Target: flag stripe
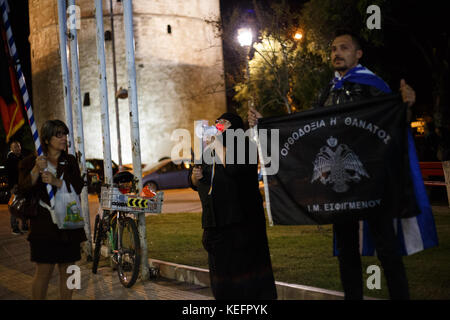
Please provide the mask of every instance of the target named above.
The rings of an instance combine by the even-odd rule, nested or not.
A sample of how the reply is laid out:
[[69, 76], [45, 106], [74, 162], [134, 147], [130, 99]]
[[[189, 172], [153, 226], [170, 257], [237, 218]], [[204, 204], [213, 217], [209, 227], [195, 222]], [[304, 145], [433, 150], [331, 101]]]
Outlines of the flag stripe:
[[438, 241], [437, 232], [435, 226], [434, 218], [431, 212], [431, 211], [424, 214], [420, 214], [417, 218], [418, 224], [421, 234], [423, 242], [423, 245], [425, 249], [438, 245]]
[[403, 230], [401, 222], [401, 219], [395, 219], [394, 221], [394, 225], [396, 230], [397, 238], [399, 239], [400, 245], [400, 250], [403, 255], [407, 255], [407, 252], [405, 243], [405, 239], [403, 234]]
[[401, 219], [403, 234], [405, 240], [405, 244], [406, 254], [410, 255], [423, 250], [424, 249], [422, 239], [416, 216], [411, 218]]
[[17, 52], [15, 44], [13, 43], [10, 48], [11, 52], [11, 57], [12, 55], [14, 64], [16, 64], [18, 59], [16, 55], [16, 51]]
[[27, 105], [29, 101], [28, 102], [29, 98], [28, 92], [25, 92], [24, 96], [23, 94], [24, 105]]
[[423, 181], [418, 161], [417, 154], [415, 150], [414, 140], [411, 131], [408, 129], [408, 144], [410, 163], [412, 178], [413, 176], [414, 191], [421, 214], [417, 215], [417, 220], [423, 243], [424, 248], [429, 248], [438, 245], [438, 239], [434, 219], [425, 187]]

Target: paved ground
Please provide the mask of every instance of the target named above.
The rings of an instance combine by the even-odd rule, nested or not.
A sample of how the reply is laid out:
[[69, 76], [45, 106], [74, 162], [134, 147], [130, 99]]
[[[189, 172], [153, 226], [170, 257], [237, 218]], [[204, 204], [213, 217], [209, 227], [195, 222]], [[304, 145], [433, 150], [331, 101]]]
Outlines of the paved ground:
[[[81, 289], [76, 291], [73, 298], [83, 300], [108, 300], [112, 299], [129, 300], [140, 300], [144, 299], [155, 300], [208, 300], [213, 299], [209, 288], [161, 278], [144, 282], [139, 280], [131, 289], [126, 289], [120, 284], [117, 274], [109, 267], [108, 260], [103, 257], [98, 272], [95, 276], [90, 270], [92, 264], [87, 262], [84, 256], [78, 264], [81, 269]], [[0, 300], [25, 300], [31, 298], [31, 285], [34, 273], [34, 263], [30, 263], [29, 249], [26, 234], [17, 236], [11, 234], [10, 223], [10, 216], [6, 205], [0, 205]], [[174, 202], [168, 192], [165, 203], [172, 206], [171, 210], [185, 207], [180, 195], [187, 192], [174, 190]], [[58, 272], [56, 268], [51, 280], [48, 293], [48, 299], [58, 299]], [[91, 224], [98, 208], [98, 202], [95, 196], [89, 196], [90, 204]], [[187, 199], [191, 206], [195, 208], [195, 199]]]
[[[81, 270], [81, 289], [76, 291], [72, 298], [82, 300], [212, 300], [213, 298], [209, 287], [189, 284], [163, 278], [159, 278], [143, 282], [139, 280], [131, 289], [124, 288], [120, 283], [116, 272], [111, 269], [107, 258], [102, 258], [97, 275], [91, 273], [91, 263], [86, 262], [86, 258], [84, 257], [78, 264]], [[0, 300], [26, 300], [31, 298], [31, 285], [34, 273], [34, 264], [30, 262], [29, 246], [26, 240], [26, 234], [17, 236], [11, 234], [10, 223], [10, 215], [7, 209], [7, 205], [0, 204]], [[200, 212], [201, 208], [197, 193], [189, 189], [166, 190], [163, 213], [175, 212]], [[58, 272], [56, 268], [51, 280], [48, 293], [48, 299], [58, 299]], [[97, 196], [89, 196], [89, 202], [91, 221], [92, 225], [99, 206]], [[293, 298], [284, 299], [302, 299], [297, 291]], [[312, 292], [311, 289], [306, 290], [302, 289], [298, 292]], [[306, 299], [315, 299], [313, 295], [308, 295]], [[446, 201], [442, 204], [445, 208], [448, 205]], [[321, 299], [329, 299], [320, 295]]]

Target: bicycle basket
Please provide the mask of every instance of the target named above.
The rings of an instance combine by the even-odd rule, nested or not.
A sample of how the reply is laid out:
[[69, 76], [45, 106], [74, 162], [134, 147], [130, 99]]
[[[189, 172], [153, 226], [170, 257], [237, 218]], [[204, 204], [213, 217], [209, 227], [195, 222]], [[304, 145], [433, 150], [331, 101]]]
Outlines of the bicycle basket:
[[118, 210], [128, 212], [133, 212], [137, 213], [141, 212], [148, 213], [161, 213], [164, 195], [164, 192], [160, 191], [152, 198], [140, 197], [130, 194], [124, 194], [116, 187], [109, 187], [103, 186], [101, 189], [101, 205], [102, 209], [109, 210]]

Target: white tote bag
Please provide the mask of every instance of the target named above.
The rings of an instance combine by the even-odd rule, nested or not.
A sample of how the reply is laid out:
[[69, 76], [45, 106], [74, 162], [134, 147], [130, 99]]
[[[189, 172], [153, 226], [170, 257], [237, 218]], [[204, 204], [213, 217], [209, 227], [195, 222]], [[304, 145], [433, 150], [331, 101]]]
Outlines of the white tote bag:
[[55, 195], [55, 199], [54, 218], [54, 223], [57, 224], [59, 229], [76, 229], [84, 227], [84, 220], [81, 214], [81, 210], [80, 199], [74, 190], [73, 186], [71, 186], [71, 191], [70, 193], [63, 178], [63, 184], [58, 190]]

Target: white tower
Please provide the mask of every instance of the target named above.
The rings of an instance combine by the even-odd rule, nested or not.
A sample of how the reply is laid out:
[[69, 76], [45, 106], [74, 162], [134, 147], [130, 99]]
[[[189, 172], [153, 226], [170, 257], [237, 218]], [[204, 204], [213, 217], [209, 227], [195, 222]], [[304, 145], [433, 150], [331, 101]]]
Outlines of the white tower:
[[[165, 156], [170, 156], [174, 142], [169, 140], [174, 129], [181, 128], [187, 129], [193, 134], [194, 120], [203, 119], [214, 120], [226, 110], [222, 47], [222, 41], [216, 34], [214, 25], [206, 21], [217, 19], [220, 15], [219, 0], [133, 0], [133, 15], [138, 98], [142, 163], [152, 163]], [[65, 119], [59, 53], [57, 0], [30, 0], [30, 35], [33, 81], [33, 107], [39, 128], [44, 121], [51, 118]], [[83, 101], [89, 95], [90, 105], [83, 107], [86, 158], [102, 158], [102, 143], [95, 25], [94, 2], [90, 0], [76, 1], [81, 10], [81, 25], [78, 31], [81, 89]], [[124, 30], [121, 1], [113, 0], [117, 86], [127, 88], [127, 79]], [[112, 157], [117, 163], [117, 149], [116, 120], [114, 104], [112, 41], [105, 41], [106, 54]], [[119, 112], [123, 163], [131, 163], [131, 151], [128, 100], [119, 100]], [[105, 31], [111, 30], [109, 0], [103, 0]]]

